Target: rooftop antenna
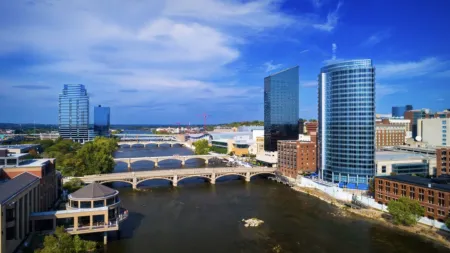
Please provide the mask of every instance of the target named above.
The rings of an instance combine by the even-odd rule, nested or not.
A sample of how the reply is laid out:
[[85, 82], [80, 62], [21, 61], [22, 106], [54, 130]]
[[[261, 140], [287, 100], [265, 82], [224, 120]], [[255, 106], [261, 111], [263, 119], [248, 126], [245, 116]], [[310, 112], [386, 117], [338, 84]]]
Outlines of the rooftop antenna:
[[332, 59], [333, 61], [336, 60], [336, 55], [337, 45], [336, 43], [332, 43]]

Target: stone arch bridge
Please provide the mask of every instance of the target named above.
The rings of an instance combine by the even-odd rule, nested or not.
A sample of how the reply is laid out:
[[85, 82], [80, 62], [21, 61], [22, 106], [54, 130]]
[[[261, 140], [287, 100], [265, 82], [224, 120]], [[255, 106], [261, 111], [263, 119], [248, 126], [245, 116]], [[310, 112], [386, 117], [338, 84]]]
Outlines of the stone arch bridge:
[[215, 155], [200, 155], [178, 156], [169, 156], [151, 157], [147, 157], [125, 158], [116, 158], [113, 160], [117, 163], [118, 162], [122, 162], [127, 163], [129, 171], [132, 167], [132, 163], [139, 161], [150, 161], [154, 162], [156, 168], [157, 166], [158, 168], [158, 162], [160, 162], [166, 160], [176, 160], [181, 161], [181, 165], [184, 166], [187, 160], [194, 159], [202, 159], [204, 160], [206, 165], [208, 165], [209, 161], [209, 159], [216, 158], [221, 158], [228, 157], [228, 155], [221, 155], [219, 154]]
[[[177, 186], [178, 182], [184, 179], [189, 178], [198, 177], [207, 179], [211, 184], [215, 184], [216, 180], [222, 177], [231, 175], [244, 177], [246, 182], [250, 181], [251, 177], [262, 174], [270, 174], [275, 175], [276, 168], [258, 167], [225, 167], [221, 168], [203, 168], [187, 169], [165, 170], [158, 170], [135, 172], [115, 173], [96, 175], [92, 175], [81, 177], [77, 177], [85, 183], [98, 183], [123, 182], [131, 184], [134, 190], [139, 184], [146, 181], [156, 179], [162, 179], [170, 181], [173, 186]], [[65, 183], [74, 177], [68, 177], [63, 180]]]
[[158, 147], [160, 147], [162, 145], [169, 145], [170, 147], [179, 146], [185, 146], [186, 144], [185, 142], [177, 141], [149, 141], [151, 140], [145, 141], [138, 141], [134, 140], [122, 141], [122, 140], [118, 142], [118, 145], [124, 147], [122, 146], [127, 146], [132, 147], [136, 145], [143, 145], [144, 147], [148, 145], [155, 145]]

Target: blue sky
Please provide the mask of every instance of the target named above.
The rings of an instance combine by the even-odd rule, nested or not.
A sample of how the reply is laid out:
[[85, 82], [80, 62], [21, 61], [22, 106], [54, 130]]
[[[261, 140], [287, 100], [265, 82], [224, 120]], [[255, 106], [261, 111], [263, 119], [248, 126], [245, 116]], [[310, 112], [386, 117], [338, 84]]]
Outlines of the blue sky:
[[273, 72], [296, 65], [300, 65], [300, 117], [317, 119], [317, 75], [321, 67], [331, 59], [333, 43], [336, 48], [336, 59], [372, 58], [377, 69], [377, 113], [389, 113], [392, 105], [412, 104], [417, 108], [429, 108], [439, 110], [450, 107], [450, 28], [449, 1], [432, 0], [424, 1], [398, 1], [268, 0], [253, 1], [235, 0], [76, 0], [17, 0], [0, 2], [0, 122], [35, 123], [58, 123], [58, 95], [64, 83], [84, 83], [90, 94], [91, 108], [98, 104], [111, 107], [111, 122], [117, 124], [202, 123], [201, 113], [209, 113], [211, 123], [263, 119], [263, 78]]

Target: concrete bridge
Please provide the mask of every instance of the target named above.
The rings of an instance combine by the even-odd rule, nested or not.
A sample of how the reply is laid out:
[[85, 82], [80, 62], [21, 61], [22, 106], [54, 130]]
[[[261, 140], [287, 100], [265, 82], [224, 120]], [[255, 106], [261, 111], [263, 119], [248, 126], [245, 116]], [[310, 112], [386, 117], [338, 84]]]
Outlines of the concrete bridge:
[[151, 140], [144, 141], [140, 140], [142, 141], [131, 140], [125, 141], [122, 140], [118, 142], [119, 147], [120, 146], [126, 146], [124, 145], [131, 147], [135, 145], [143, 145], [144, 147], [147, 145], [155, 145], [158, 147], [161, 145], [170, 145], [170, 147], [177, 146], [175, 145], [182, 146], [186, 145], [186, 143], [185, 142], [175, 141], [149, 141]]
[[[246, 182], [250, 181], [251, 177], [262, 174], [270, 174], [275, 175], [276, 168], [256, 167], [225, 167], [221, 168], [201, 168], [189, 169], [167, 170], [158, 170], [135, 172], [116, 173], [86, 176], [82, 177], [77, 177], [85, 183], [98, 183], [123, 182], [131, 184], [134, 190], [139, 184], [146, 181], [156, 179], [162, 179], [170, 181], [173, 186], [177, 186], [178, 182], [187, 178], [199, 177], [208, 180], [211, 184], [215, 184], [216, 180], [222, 177], [231, 175], [244, 177]], [[64, 178], [63, 181], [68, 182], [71, 178]]]
[[181, 165], [184, 166], [186, 162], [187, 161], [191, 159], [202, 159], [204, 160], [206, 165], [208, 165], [209, 161], [209, 159], [216, 158], [221, 158], [228, 157], [228, 155], [222, 155], [219, 154], [215, 155], [200, 155], [178, 156], [169, 156], [151, 157], [147, 157], [125, 158], [116, 158], [113, 160], [117, 163], [118, 162], [122, 162], [127, 163], [129, 171], [132, 167], [132, 163], [139, 161], [150, 161], [154, 162], [156, 168], [157, 166], [158, 168], [158, 162], [160, 162], [166, 160], [176, 160], [181, 161]]

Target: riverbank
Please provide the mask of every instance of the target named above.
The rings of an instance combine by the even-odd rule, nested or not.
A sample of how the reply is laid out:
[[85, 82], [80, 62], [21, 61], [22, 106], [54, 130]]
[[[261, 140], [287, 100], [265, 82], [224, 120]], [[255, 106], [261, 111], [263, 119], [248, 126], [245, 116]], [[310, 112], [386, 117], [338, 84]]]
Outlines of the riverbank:
[[400, 225], [394, 225], [391, 220], [391, 216], [387, 213], [377, 210], [371, 208], [367, 209], [354, 209], [347, 206], [341, 201], [336, 200], [327, 194], [316, 189], [297, 186], [291, 187], [293, 190], [304, 193], [317, 198], [330, 204], [344, 211], [352, 213], [370, 219], [375, 220], [388, 227], [398, 229], [423, 236], [430, 240], [437, 242], [450, 249], [450, 233], [420, 224], [411, 227]]

